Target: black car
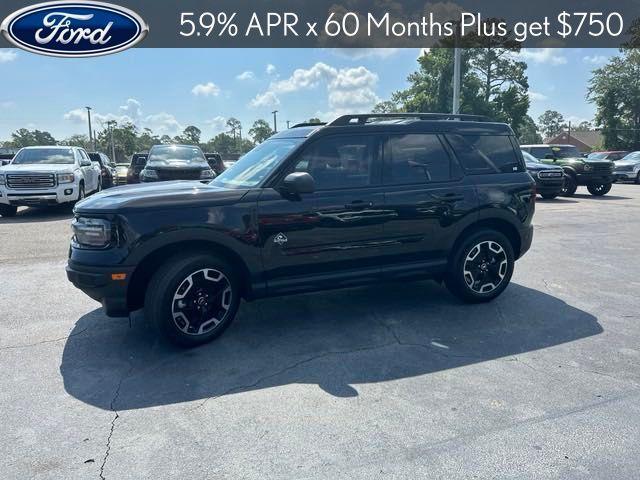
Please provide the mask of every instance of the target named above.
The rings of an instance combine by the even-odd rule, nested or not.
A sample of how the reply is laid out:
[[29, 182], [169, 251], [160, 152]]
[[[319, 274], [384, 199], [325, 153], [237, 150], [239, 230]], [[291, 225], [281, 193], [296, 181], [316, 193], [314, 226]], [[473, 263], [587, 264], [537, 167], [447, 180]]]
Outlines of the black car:
[[123, 187], [86, 200], [75, 207], [74, 231], [67, 268], [69, 281], [102, 304], [108, 316], [122, 316], [143, 307], [147, 318], [175, 343], [189, 346], [204, 343], [220, 334], [234, 317], [241, 300], [381, 282], [428, 278], [444, 281], [450, 291], [465, 302], [486, 302], [498, 296], [508, 285], [516, 262], [530, 247], [533, 235], [532, 218], [535, 208], [534, 181], [527, 172], [514, 133], [508, 125], [483, 121], [475, 116], [436, 114], [345, 115], [327, 125], [286, 129], [263, 142], [208, 184], [176, 181]]
[[0, 166], [3, 166], [9, 164], [15, 155], [16, 154], [10, 153], [0, 153]]
[[110, 160], [108, 156], [100, 152], [90, 152], [88, 154], [91, 160], [92, 161], [97, 163], [100, 165], [101, 173], [101, 188], [109, 188], [115, 185], [116, 173], [116, 165]]
[[126, 182], [128, 184], [133, 184], [140, 183], [140, 173], [144, 168], [146, 164], [148, 155], [147, 153], [134, 153], [131, 158], [129, 167], [127, 171]]
[[191, 145], [154, 145], [149, 152], [146, 164], [144, 168], [140, 173], [140, 182], [153, 182], [175, 180], [210, 180], [215, 177], [215, 173], [210, 166], [202, 151], [199, 147]]
[[205, 157], [209, 165], [216, 175], [221, 174], [226, 168], [224, 163], [220, 154], [216, 153], [204, 153]]
[[527, 170], [534, 179], [536, 183], [536, 191], [545, 199], [552, 199], [562, 194], [565, 180], [564, 179], [565, 175], [562, 168], [544, 164], [532, 155], [522, 150], [523, 157], [525, 161], [525, 165]]

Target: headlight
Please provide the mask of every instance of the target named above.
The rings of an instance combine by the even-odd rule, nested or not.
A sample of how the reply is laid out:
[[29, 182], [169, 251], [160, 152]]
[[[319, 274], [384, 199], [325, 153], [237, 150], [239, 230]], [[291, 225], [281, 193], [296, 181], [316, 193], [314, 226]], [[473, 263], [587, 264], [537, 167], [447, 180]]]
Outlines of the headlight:
[[158, 175], [156, 171], [154, 170], [147, 169], [143, 169], [140, 175], [146, 178], [151, 179], [158, 179]]
[[109, 244], [112, 238], [112, 225], [109, 221], [102, 219], [85, 218], [79, 217], [72, 222], [72, 228], [74, 235], [75, 242], [82, 246], [99, 247], [103, 247]]
[[584, 169], [585, 171], [589, 171], [592, 170], [593, 167], [592, 166], [588, 164], [584, 164]]
[[4, 174], [0, 174], [0, 185], [5, 185], [6, 181], [5, 180], [5, 176]]
[[207, 179], [214, 178], [214, 172], [210, 169], [206, 169], [208, 170], [203, 170], [200, 175], [200, 178], [203, 179]]
[[59, 184], [66, 183], [73, 183], [75, 179], [75, 177], [73, 173], [65, 173], [63, 174], [57, 174], [57, 179]]

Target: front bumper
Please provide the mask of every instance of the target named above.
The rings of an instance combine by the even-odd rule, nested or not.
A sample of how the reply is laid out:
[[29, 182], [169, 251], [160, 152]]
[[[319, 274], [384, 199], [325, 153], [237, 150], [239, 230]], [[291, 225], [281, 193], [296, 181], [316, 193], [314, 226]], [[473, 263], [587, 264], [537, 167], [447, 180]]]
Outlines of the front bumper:
[[609, 174], [604, 173], [592, 172], [587, 173], [578, 173], [576, 176], [577, 184], [583, 186], [593, 184], [601, 184], [614, 183], [618, 178], [613, 172]]
[[562, 190], [564, 186], [564, 177], [554, 178], [540, 178], [536, 176], [534, 178], [536, 182], [536, 190], [538, 194], [559, 194]]
[[638, 172], [632, 170], [630, 171], [615, 171], [613, 172], [615, 176], [616, 176], [618, 180], [635, 180], [638, 176]]
[[519, 231], [520, 237], [520, 249], [519, 254], [517, 258], [521, 258], [530, 248], [532, 243], [533, 237], [533, 225], [528, 225], [527, 227], [522, 229]]
[[74, 184], [63, 184], [53, 188], [45, 189], [12, 189], [5, 186], [0, 188], [0, 204], [19, 206], [39, 206], [54, 205], [71, 202], [77, 200], [78, 194], [78, 186]]
[[[135, 267], [100, 267], [80, 265], [70, 260], [66, 267], [67, 278], [71, 283], [90, 297], [101, 303], [107, 316], [114, 317], [123, 316], [127, 316], [129, 312], [127, 304], [127, 291], [131, 275]], [[125, 280], [113, 280], [111, 275], [116, 274], [125, 274]]]

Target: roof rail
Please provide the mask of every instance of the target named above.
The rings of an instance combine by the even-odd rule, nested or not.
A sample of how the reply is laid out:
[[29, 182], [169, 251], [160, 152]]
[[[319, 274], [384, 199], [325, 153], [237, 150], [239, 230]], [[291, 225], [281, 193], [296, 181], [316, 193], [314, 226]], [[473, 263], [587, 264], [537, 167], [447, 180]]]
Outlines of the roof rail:
[[292, 126], [289, 128], [295, 128], [313, 126], [322, 126], [327, 124], [324, 122], [301, 122], [303, 123], [299, 123]]
[[406, 119], [429, 120], [450, 120], [473, 121], [481, 122], [490, 120], [486, 117], [481, 115], [458, 114], [436, 113], [383, 113], [377, 114], [373, 113], [371, 114], [362, 114], [344, 115], [339, 117], [330, 123], [329, 126], [361, 125], [367, 123], [368, 120], [383, 119]]

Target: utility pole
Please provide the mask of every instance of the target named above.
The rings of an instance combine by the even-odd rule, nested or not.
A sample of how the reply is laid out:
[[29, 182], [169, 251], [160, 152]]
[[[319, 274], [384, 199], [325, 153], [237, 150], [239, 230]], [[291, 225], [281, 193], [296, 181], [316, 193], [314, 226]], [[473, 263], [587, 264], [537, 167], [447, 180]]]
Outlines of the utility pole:
[[287, 128], [288, 130], [290, 127], [290, 120], [286, 120]]
[[110, 137], [111, 148], [111, 152], [112, 156], [111, 159], [114, 163], [116, 162], [115, 153], [115, 146], [113, 136], [113, 122], [110, 121], [108, 124]]
[[278, 110], [273, 110], [275, 111], [272, 111], [273, 116], [274, 128], [274, 133], [277, 133], [277, 116]]
[[96, 151], [97, 151], [97, 136], [94, 128], [93, 133], [93, 150]]
[[452, 114], [459, 114], [460, 102], [461, 61], [461, 50], [459, 46], [460, 38], [460, 25], [458, 21], [456, 27], [454, 45], [454, 64], [453, 91]]
[[[84, 107], [86, 108], [88, 115], [88, 120], [89, 136], [89, 140], [90, 144], [93, 143], [93, 136], [91, 122], [91, 116], [90, 112], [92, 109], [92, 108], [88, 106]], [[95, 143], [94, 145], [94, 150], [95, 148]]]

